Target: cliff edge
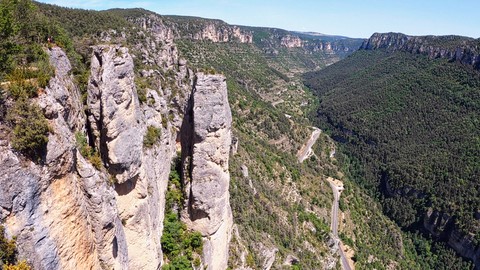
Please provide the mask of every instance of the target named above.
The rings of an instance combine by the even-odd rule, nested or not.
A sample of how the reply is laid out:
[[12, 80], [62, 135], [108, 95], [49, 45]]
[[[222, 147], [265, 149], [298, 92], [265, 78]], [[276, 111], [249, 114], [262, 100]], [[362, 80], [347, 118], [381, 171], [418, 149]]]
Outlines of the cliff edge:
[[480, 39], [476, 39], [465, 37], [451, 35], [449, 36], [410, 36], [400, 33], [374, 33], [368, 40], [364, 41], [360, 48], [364, 50], [370, 50], [383, 49], [389, 51], [403, 51], [425, 55], [432, 59], [439, 58], [444, 58], [454, 62], [458, 62], [464, 65], [471, 66], [476, 70], [480, 70]]

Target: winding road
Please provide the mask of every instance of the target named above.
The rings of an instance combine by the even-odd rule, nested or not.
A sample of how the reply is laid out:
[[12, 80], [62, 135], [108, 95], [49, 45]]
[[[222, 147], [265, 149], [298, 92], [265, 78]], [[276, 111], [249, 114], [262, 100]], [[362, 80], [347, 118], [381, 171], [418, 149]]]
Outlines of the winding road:
[[[339, 245], [338, 251], [341, 259], [342, 269], [347, 270], [352, 270], [352, 268], [343, 249], [343, 245], [338, 235], [338, 223], [339, 203], [340, 193], [344, 190], [343, 183], [339, 180], [334, 179], [331, 177], [326, 178], [332, 189], [334, 196], [334, 200], [332, 206], [332, 213], [331, 228], [332, 234], [334, 239]], [[299, 163], [301, 163], [313, 154], [312, 147], [318, 139], [322, 131], [314, 126], [313, 131], [309, 139], [301, 148], [298, 152], [297, 156]], [[334, 157], [335, 151], [334, 149], [332, 154], [331, 152], [330, 158]]]
[[321, 130], [315, 127], [313, 127], [313, 131], [308, 141], [303, 145], [299, 151], [298, 150], [297, 156], [299, 163], [301, 163], [306, 159], [312, 155], [313, 153], [312, 147], [318, 139], [321, 133]]
[[335, 240], [339, 242], [339, 249], [338, 249], [341, 260], [342, 268], [345, 270], [352, 270], [349, 263], [347, 258], [343, 250], [343, 246], [338, 236], [338, 222], [339, 204], [339, 200], [341, 192], [344, 188], [342, 182], [338, 180], [334, 180], [333, 178], [329, 177], [327, 180], [331, 187], [334, 195], [334, 199], [332, 207], [332, 217], [331, 226], [332, 234]]

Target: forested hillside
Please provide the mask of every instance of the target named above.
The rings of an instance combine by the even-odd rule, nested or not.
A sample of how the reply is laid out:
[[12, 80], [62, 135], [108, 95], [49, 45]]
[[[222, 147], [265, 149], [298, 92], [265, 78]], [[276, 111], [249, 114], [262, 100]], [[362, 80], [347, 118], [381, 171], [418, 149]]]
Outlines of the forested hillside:
[[443, 240], [452, 246], [463, 256], [478, 262], [477, 252], [480, 239], [479, 179], [480, 171], [480, 74], [470, 66], [440, 58], [431, 59], [426, 55], [412, 53], [407, 51], [378, 48], [374, 50], [361, 50], [341, 61], [319, 72], [304, 75], [305, 83], [321, 100], [316, 115], [312, 116], [322, 128], [326, 128], [333, 138], [342, 145], [343, 150], [352, 161], [353, 180], [360, 185], [372, 196], [381, 201], [384, 212], [406, 230], [423, 232], [437, 240]]

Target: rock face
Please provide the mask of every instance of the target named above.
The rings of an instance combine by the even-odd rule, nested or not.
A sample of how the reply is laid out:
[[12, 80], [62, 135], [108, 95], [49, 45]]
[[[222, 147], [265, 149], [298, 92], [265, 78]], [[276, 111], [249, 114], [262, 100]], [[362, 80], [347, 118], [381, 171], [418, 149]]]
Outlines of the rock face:
[[[144, 55], [139, 55], [143, 61], [162, 62], [161, 70], [149, 72], [150, 79], [160, 81], [160, 72], [178, 67], [169, 79], [175, 82], [178, 96], [172, 94], [171, 88], [145, 89], [148, 103], [141, 105], [137, 97], [134, 75], [133, 57], [126, 48], [115, 45], [101, 45], [93, 48], [91, 74], [88, 89], [88, 118], [85, 114], [79, 91], [70, 74], [71, 65], [65, 53], [57, 46], [48, 51], [56, 76], [51, 79], [48, 87], [33, 101], [42, 108], [52, 130], [43, 164], [34, 164], [13, 151], [9, 143], [5, 125], [0, 122], [0, 168], [3, 174], [0, 179], [0, 219], [5, 226], [8, 237], [16, 236], [20, 259], [25, 259], [36, 269], [159, 269], [163, 262], [161, 243], [165, 205], [165, 197], [171, 160], [176, 154], [175, 143], [184, 109], [180, 104], [185, 104], [191, 90], [191, 81], [188, 77], [191, 72], [184, 61], [179, 61], [176, 49], [172, 41], [166, 40], [168, 33], [152, 24], [146, 29], [152, 33]], [[101, 154], [105, 168], [95, 168], [79, 152], [75, 134], [85, 134], [90, 145]], [[144, 149], [143, 138], [148, 125], [161, 130], [161, 135], [152, 147]], [[174, 119], [166, 120], [167, 114], [172, 114]], [[166, 99], [172, 100], [172, 104], [167, 104]], [[114, 176], [117, 183], [111, 184]]]
[[270, 28], [263, 28], [265, 29], [253, 30], [254, 31], [262, 31], [262, 37], [258, 42], [262, 44], [264, 51], [276, 54], [278, 53], [278, 49], [284, 48], [293, 49], [298, 48], [303, 49], [304, 53], [308, 54], [321, 53], [335, 55], [335, 54], [344, 55], [352, 53], [359, 48], [363, 41], [362, 39], [358, 39], [341, 37], [312, 35], [307, 33], [302, 33], [292, 32], [280, 29]]
[[210, 269], [226, 269], [228, 260], [228, 244], [230, 240], [233, 222], [229, 199], [229, 184], [230, 178], [228, 170], [228, 164], [231, 139], [231, 124], [232, 118], [227, 96], [226, 79], [221, 75], [206, 75], [198, 73], [189, 106], [182, 129], [182, 149], [184, 173], [184, 186], [187, 197], [186, 202], [186, 208], [182, 214], [182, 220], [193, 230], [201, 232], [204, 238], [204, 246], [203, 250], [204, 264]]
[[237, 41], [241, 43], [252, 43], [253, 37], [251, 33], [246, 32], [242, 31], [239, 27], [235, 26], [218, 26], [214, 24], [207, 24], [201, 31], [194, 34], [192, 39], [201, 40], [209, 40], [213, 42], [222, 42]]
[[97, 150], [102, 154], [102, 158], [109, 171], [120, 184], [138, 176], [141, 163], [143, 134], [145, 130], [141, 123], [140, 113], [133, 72], [133, 60], [126, 48], [118, 46], [96, 46], [94, 50], [94, 55], [92, 59], [91, 75], [88, 90], [89, 121]]
[[[134, 79], [133, 58], [126, 48], [114, 45], [94, 46], [92, 61], [92, 72], [88, 89], [89, 120], [91, 133], [95, 146], [101, 154], [109, 173], [115, 176], [115, 195], [119, 217], [123, 226], [128, 252], [128, 266], [132, 269], [158, 269], [163, 262], [161, 242], [165, 209], [165, 194], [167, 187], [171, 159], [175, 154], [175, 144], [176, 132], [170, 123], [164, 119], [169, 110], [173, 112], [174, 108], [167, 108], [162, 89], [146, 89], [147, 104], [139, 104]], [[168, 31], [162, 30], [161, 26], [147, 19], [145, 28], [153, 34], [153, 40], [149, 40], [150, 47], [145, 47], [143, 55], [139, 56], [145, 61], [162, 61], [168, 70], [178, 56], [171, 41], [164, 39], [169, 37]], [[148, 126], [153, 126], [162, 131], [158, 142], [150, 148], [143, 148], [143, 138]], [[185, 80], [184, 68], [179, 68], [180, 81]], [[151, 72], [150, 76], [153, 80], [158, 72]]]
[[297, 36], [288, 35], [281, 37], [281, 45], [288, 48], [292, 48], [303, 47], [303, 41]]
[[474, 262], [476, 269], [480, 269], [480, 246], [475, 245], [475, 236], [471, 234], [466, 235], [460, 232], [459, 228], [456, 227], [454, 218], [448, 214], [435, 211], [429, 210], [424, 218], [424, 228], [432, 234], [436, 238], [444, 240], [462, 256], [470, 259]]
[[85, 116], [81, 110], [81, 104], [78, 91], [69, 74], [70, 64], [64, 52], [58, 48], [54, 48], [49, 51], [51, 63], [56, 69], [56, 75], [42, 94], [35, 101], [44, 111], [52, 128], [47, 147], [47, 152], [44, 165], [39, 165], [25, 160], [12, 151], [8, 141], [2, 139], [0, 143], [0, 168], [3, 173], [0, 179], [0, 203], [1, 217], [10, 236], [17, 236], [17, 245], [20, 258], [24, 258], [36, 269], [99, 269], [103, 267], [121, 269], [127, 269], [128, 252], [121, 222], [118, 217], [114, 191], [108, 184], [106, 174], [98, 171], [82, 157], [76, 149], [74, 132], [84, 129]]
[[[111, 45], [119, 35], [126, 40], [126, 33], [115, 34], [101, 33], [108, 45], [92, 46], [91, 68], [87, 91], [87, 107], [81, 99], [80, 91], [71, 74], [71, 65], [65, 53], [55, 46], [48, 51], [55, 75], [38, 98], [32, 99], [43, 111], [52, 129], [44, 158], [40, 164], [33, 163], [13, 150], [8, 139], [9, 128], [0, 120], [0, 219], [8, 237], [16, 236], [19, 259], [24, 259], [36, 269], [160, 269], [164, 262], [161, 244], [165, 206], [165, 197], [172, 158], [176, 155], [176, 143], [181, 137], [185, 166], [184, 185], [187, 200], [181, 215], [189, 228], [201, 232], [204, 238], [203, 263], [208, 269], [226, 269], [233, 221], [229, 201], [229, 180], [228, 164], [232, 141], [231, 130], [232, 117], [228, 102], [225, 76], [195, 74], [179, 56], [173, 40], [175, 29], [167, 27], [160, 17], [147, 15], [130, 21], [138, 26], [136, 34], [144, 38], [131, 45], [131, 53], [125, 46]], [[205, 28], [200, 37], [219, 42], [235, 40], [247, 43], [252, 41], [252, 36], [237, 27], [214, 26]], [[84, 137], [87, 142], [101, 157], [101, 164], [92, 165], [92, 157], [82, 156], [76, 137]], [[144, 135], [149, 126], [156, 127], [160, 134], [153, 146], [144, 146]], [[134, 76], [149, 82], [148, 86], [141, 89], [146, 101], [140, 103]], [[142, 70], [134, 69], [134, 58], [147, 68]]]
[[253, 42], [253, 33], [238, 26], [230, 25], [220, 20], [215, 20], [190, 17], [182, 17], [173, 16], [165, 18], [165, 23], [172, 29], [174, 29], [176, 39], [183, 39], [206, 40], [213, 42], [228, 42], [251, 43]]
[[[384, 49], [388, 51], [403, 51], [426, 55], [431, 59], [440, 58], [444, 58], [450, 61], [455, 61], [467, 66], [471, 66], [475, 69], [480, 69], [480, 43], [478, 39], [476, 39], [458, 36], [409, 36], [399, 33], [374, 33], [371, 37], [362, 44], [361, 49], [367, 50]], [[460, 43], [463, 45], [449, 47], [448, 44], [453, 42], [457, 44]]]

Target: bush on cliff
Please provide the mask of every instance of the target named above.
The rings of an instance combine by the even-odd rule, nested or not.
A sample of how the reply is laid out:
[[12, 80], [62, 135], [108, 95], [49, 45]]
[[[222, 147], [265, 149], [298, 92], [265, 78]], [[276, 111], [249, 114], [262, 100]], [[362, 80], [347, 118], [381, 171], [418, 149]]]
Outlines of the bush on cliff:
[[13, 108], [10, 109], [7, 115], [7, 119], [13, 126], [12, 148], [32, 158], [40, 158], [43, 153], [45, 152], [48, 141], [48, 134], [50, 130], [48, 123], [40, 108], [36, 105], [30, 104], [28, 100], [21, 100], [17, 101]]
[[145, 135], [143, 143], [145, 147], [149, 148], [153, 146], [159, 140], [161, 136], [161, 129], [153, 126], [148, 126], [146, 135]]
[[88, 141], [86, 136], [81, 132], [77, 132], [75, 135], [76, 143], [81, 155], [90, 161], [90, 162], [95, 168], [99, 170], [103, 167], [103, 163], [99, 153], [93, 148], [88, 144]]
[[162, 249], [167, 259], [168, 263], [161, 268], [164, 269], [170, 270], [177, 269], [175, 270], [193, 269], [191, 263], [198, 264], [198, 258], [202, 251], [203, 247], [203, 241], [202, 236], [199, 232], [189, 231], [184, 223], [182, 223], [177, 212], [183, 200], [180, 181], [180, 161], [177, 159], [172, 166], [171, 172], [169, 178], [169, 185], [166, 196], [167, 197], [165, 221], [164, 222], [164, 229], [161, 241]]
[[0, 260], [2, 263], [9, 264], [13, 264], [16, 262], [16, 258], [17, 252], [15, 244], [15, 239], [10, 240], [5, 237], [5, 229], [1, 224], [0, 226]]

